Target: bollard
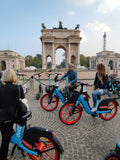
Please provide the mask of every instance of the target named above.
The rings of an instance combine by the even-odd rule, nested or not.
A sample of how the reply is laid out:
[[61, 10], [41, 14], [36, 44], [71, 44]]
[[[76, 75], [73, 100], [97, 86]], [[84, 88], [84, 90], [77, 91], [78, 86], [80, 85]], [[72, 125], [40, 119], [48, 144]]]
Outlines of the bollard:
[[36, 89], [35, 80], [34, 79], [30, 79], [29, 83], [29, 87], [31, 90], [35, 90]]

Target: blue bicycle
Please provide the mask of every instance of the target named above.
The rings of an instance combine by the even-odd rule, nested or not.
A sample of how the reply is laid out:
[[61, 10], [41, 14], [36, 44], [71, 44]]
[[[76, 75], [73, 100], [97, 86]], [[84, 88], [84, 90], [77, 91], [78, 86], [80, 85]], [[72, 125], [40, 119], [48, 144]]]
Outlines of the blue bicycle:
[[109, 97], [113, 97], [117, 94], [118, 97], [120, 97], [120, 80], [115, 78], [114, 76], [109, 76], [109, 80], [110, 79], [108, 83], [108, 95]]
[[[56, 84], [51, 86], [46, 86], [46, 90], [47, 94], [43, 95], [43, 97], [41, 97], [41, 99], [40, 103], [43, 109], [47, 111], [52, 111], [56, 109], [58, 105], [59, 100], [61, 100], [62, 103], [65, 104], [69, 102], [69, 97], [66, 97], [65, 93], [62, 92], [59, 88], [59, 83], [58, 76], [62, 74], [59, 73], [55, 73], [56, 75], [55, 79], [54, 79]], [[73, 89], [75, 89], [78, 87], [73, 87], [74, 88], [71, 88], [70, 92], [72, 95], [72, 92], [74, 97], [74, 93], [78, 92]], [[89, 97], [87, 93], [83, 93], [83, 97], [86, 97], [88, 100], [88, 96]]]
[[20, 149], [23, 156], [26, 157], [27, 160], [29, 159], [36, 160], [59, 160], [60, 158], [60, 154], [63, 154], [64, 151], [60, 143], [56, 137], [54, 136], [54, 132], [51, 130], [46, 129], [38, 127], [27, 127], [26, 125], [26, 121], [31, 118], [32, 114], [31, 111], [28, 111], [25, 115], [19, 118], [20, 119], [16, 121], [17, 124], [16, 129], [11, 138], [11, 143], [15, 145], [14, 146], [11, 153], [8, 158], [9, 159], [11, 159], [13, 156], [16, 148]]
[[[81, 90], [75, 93], [72, 93], [75, 95], [71, 96], [71, 99], [69, 99], [69, 103], [64, 104], [61, 108], [59, 112], [59, 116], [61, 121], [66, 124], [70, 125], [71, 124], [75, 124], [80, 118], [82, 114], [83, 108], [87, 114], [92, 114], [90, 115], [95, 116], [99, 115], [102, 119], [106, 120], [110, 120], [111, 119], [116, 115], [117, 111], [117, 106], [119, 106], [118, 102], [113, 98], [108, 98], [101, 100], [100, 99], [101, 97], [99, 96], [97, 100], [97, 110], [94, 112], [91, 111], [91, 108], [88, 101], [89, 97], [87, 93], [87, 89], [86, 89], [88, 85], [87, 83], [81, 83], [80, 81], [81, 89]], [[83, 94], [87, 96], [83, 97]]]
[[56, 83], [55, 85], [47, 86], [46, 85], [46, 90], [47, 94], [43, 95], [43, 97], [41, 97], [41, 99], [40, 103], [43, 109], [47, 111], [52, 111], [56, 109], [58, 105], [59, 99], [65, 104], [66, 103], [65, 98], [63, 94], [59, 89], [59, 81], [57, 80], [59, 75], [61, 74], [59, 73], [55, 73], [57, 74], [55, 78], [55, 83]]

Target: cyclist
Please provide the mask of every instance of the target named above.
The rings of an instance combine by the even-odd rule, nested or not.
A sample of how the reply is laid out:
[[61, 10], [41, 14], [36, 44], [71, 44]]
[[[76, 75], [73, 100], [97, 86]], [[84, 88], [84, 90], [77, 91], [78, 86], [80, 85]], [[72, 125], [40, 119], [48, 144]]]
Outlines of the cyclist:
[[76, 87], [77, 77], [77, 73], [74, 69], [73, 70], [74, 66], [73, 64], [69, 64], [68, 68], [69, 68], [68, 72], [63, 76], [62, 76], [59, 80], [65, 79], [63, 78], [68, 77], [68, 83], [66, 87], [65, 88], [65, 97], [70, 96], [70, 89], [71, 89], [75, 87]]
[[[7, 158], [8, 150], [9, 146], [9, 142], [12, 134], [13, 128], [13, 121], [15, 117], [16, 108], [18, 99], [19, 99], [18, 85], [14, 84], [17, 82], [17, 77], [14, 71], [12, 70], [6, 70], [3, 75], [2, 78], [2, 82], [5, 84], [0, 87], [0, 129], [2, 137], [2, 139], [0, 151], [0, 160], [6, 160]], [[23, 98], [25, 97], [22, 86], [20, 86], [20, 90], [21, 98]]]
[[108, 90], [107, 88], [108, 80], [108, 75], [106, 73], [105, 65], [102, 63], [101, 63], [97, 65], [97, 71], [94, 82], [94, 86], [92, 94], [93, 102], [93, 107], [91, 111], [93, 111], [93, 112], [97, 110], [96, 106], [97, 104], [96, 105], [97, 100], [97, 96], [100, 96], [106, 94]]

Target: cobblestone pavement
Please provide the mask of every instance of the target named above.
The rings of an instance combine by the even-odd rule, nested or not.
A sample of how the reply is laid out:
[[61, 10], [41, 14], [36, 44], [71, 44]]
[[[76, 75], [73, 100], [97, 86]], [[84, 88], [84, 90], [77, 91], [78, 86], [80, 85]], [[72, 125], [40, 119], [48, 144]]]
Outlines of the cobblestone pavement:
[[[35, 95], [37, 92], [37, 90], [32, 91], [30, 89], [26, 96], [28, 100], [29, 106], [32, 111], [32, 119], [27, 122], [33, 126], [39, 126], [45, 128], [52, 129], [64, 148], [64, 153], [61, 157], [60, 160], [103, 160], [106, 154], [108, 154], [110, 149], [114, 149], [120, 135], [120, 109], [118, 106], [118, 111], [116, 116], [111, 120], [109, 121], [105, 121], [98, 117], [92, 117], [92, 116], [85, 113], [85, 110], [82, 114], [82, 116], [80, 119], [76, 124], [72, 125], [66, 125], [61, 122], [59, 118], [59, 111], [62, 104], [60, 103], [56, 110], [52, 111], [53, 112], [48, 112], [42, 109], [40, 105], [40, 100], [35, 100]], [[25, 158], [22, 158], [21, 153], [20, 151], [16, 151], [14, 160], [25, 160]], [[88, 87], [88, 92], [91, 96], [92, 89]], [[10, 144], [10, 151], [12, 146]]]

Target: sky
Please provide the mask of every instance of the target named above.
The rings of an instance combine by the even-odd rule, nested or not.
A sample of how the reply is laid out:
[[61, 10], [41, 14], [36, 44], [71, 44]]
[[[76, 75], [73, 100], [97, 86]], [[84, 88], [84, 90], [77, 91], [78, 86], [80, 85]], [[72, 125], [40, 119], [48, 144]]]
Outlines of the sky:
[[[107, 35], [106, 50], [116, 51], [116, 53], [120, 53], [120, 46], [119, 42], [120, 36], [119, 30], [120, 32], [120, 0], [0, 0], [0, 50], [6, 50], [8, 49], [16, 52], [24, 57], [28, 55], [34, 56], [37, 54], [42, 54], [42, 47], [40, 39], [42, 26], [41, 25], [43, 22], [48, 30], [59, 26], [59, 21], [62, 21], [64, 27], [71, 29], [75, 28], [76, 24], [80, 24], [80, 35], [82, 39], [80, 46], [80, 54], [84, 54], [86, 56], [95, 56], [97, 52], [103, 51], [103, 35], [105, 31]], [[63, 51], [57, 50], [56, 53], [56, 60], [58, 65], [63, 58], [62, 54]]]

